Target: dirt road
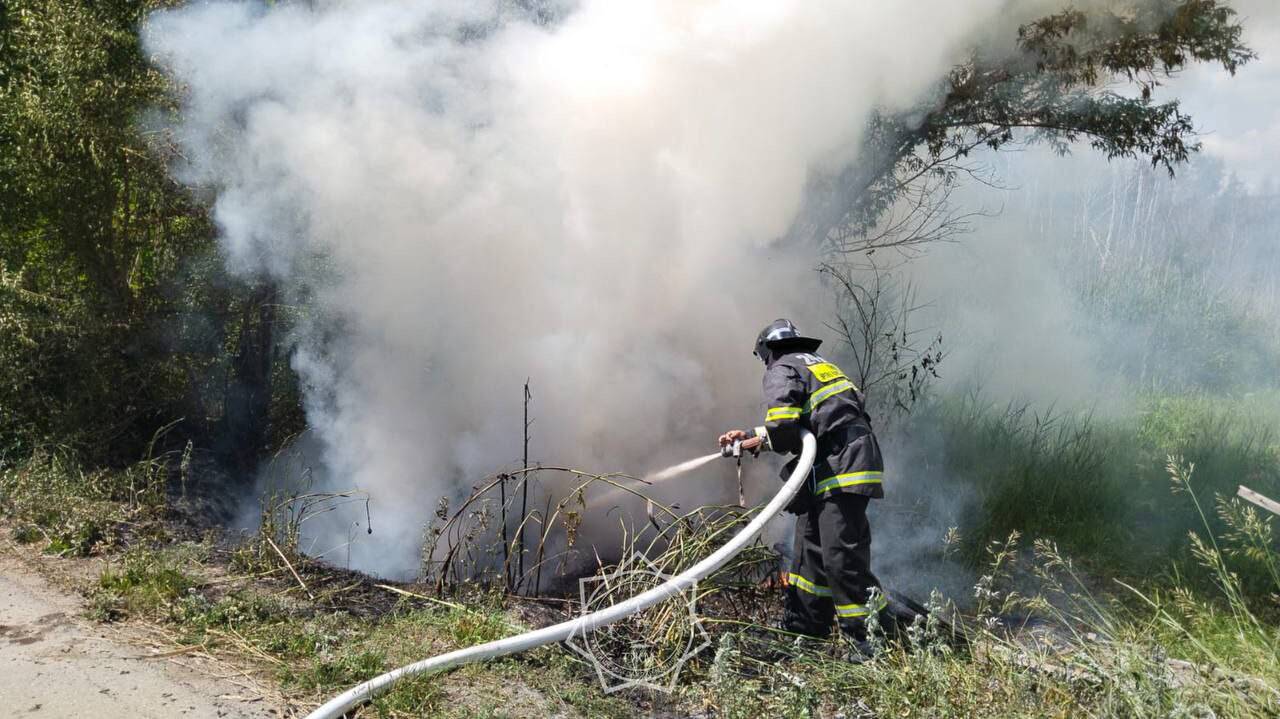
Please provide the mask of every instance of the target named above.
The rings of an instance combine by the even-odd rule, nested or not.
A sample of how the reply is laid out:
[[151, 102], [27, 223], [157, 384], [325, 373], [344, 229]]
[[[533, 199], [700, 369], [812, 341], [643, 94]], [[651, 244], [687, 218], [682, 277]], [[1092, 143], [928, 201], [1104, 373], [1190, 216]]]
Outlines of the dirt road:
[[82, 619], [83, 601], [79, 596], [51, 584], [9, 548], [0, 546], [0, 714], [41, 719], [93, 717], [111, 718], [242, 718], [279, 716], [241, 680], [239, 684], [178, 665], [171, 657], [157, 656], [158, 650], [129, 641], [129, 636]]

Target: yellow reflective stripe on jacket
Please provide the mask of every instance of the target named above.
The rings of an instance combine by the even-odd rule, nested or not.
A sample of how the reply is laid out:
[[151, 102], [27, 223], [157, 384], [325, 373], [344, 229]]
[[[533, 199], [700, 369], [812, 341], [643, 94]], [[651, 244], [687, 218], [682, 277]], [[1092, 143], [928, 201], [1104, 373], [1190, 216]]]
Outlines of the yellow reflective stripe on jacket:
[[804, 405], [803, 412], [808, 414], [822, 402], [835, 395], [843, 392], [856, 389], [855, 385], [851, 382], [847, 380], [842, 380], [823, 387], [815, 391]]
[[799, 418], [801, 414], [801, 408], [789, 406], [769, 408], [766, 413], [766, 422], [770, 422], [788, 420], [794, 420]]
[[819, 494], [836, 489], [859, 485], [882, 483], [883, 472], [876, 470], [868, 470], [837, 475], [820, 481], [816, 486], [814, 492]]
[[802, 414], [809, 414], [822, 402], [831, 397], [844, 392], [857, 389], [855, 385], [846, 378], [820, 388], [811, 394], [803, 407], [782, 406], [768, 409], [766, 413], [766, 422], [782, 421], [799, 419]]
[[793, 573], [788, 573], [788, 581], [790, 585], [804, 591], [818, 596], [829, 597], [832, 593], [830, 588], [818, 585], [800, 575]]
[[839, 604], [835, 605], [836, 614], [840, 617], [847, 618], [865, 617], [875, 612], [879, 612], [887, 606], [888, 602], [883, 596], [879, 596], [875, 601], [870, 604], [865, 605], [859, 604]]

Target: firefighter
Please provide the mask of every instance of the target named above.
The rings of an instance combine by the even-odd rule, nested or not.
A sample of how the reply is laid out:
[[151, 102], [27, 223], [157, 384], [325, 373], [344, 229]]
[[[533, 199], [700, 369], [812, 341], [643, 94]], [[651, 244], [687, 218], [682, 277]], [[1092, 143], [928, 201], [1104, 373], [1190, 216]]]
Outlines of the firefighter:
[[[786, 511], [798, 515], [794, 538], [794, 558], [785, 590], [782, 629], [816, 637], [827, 637], [834, 622], [853, 641], [856, 655], [869, 655], [865, 622], [870, 614], [882, 612], [887, 605], [870, 565], [871, 534], [866, 512], [869, 499], [882, 497], [883, 462], [861, 392], [839, 368], [816, 353], [822, 341], [803, 336], [792, 322], [781, 318], [760, 331], [753, 353], [767, 365], [763, 385], [767, 409], [764, 425], [751, 430], [732, 430], [719, 437], [722, 447], [742, 440], [744, 450], [800, 453], [802, 428], [810, 430], [817, 440], [817, 454], [809, 478]], [[782, 476], [789, 477], [798, 461], [798, 455], [783, 469]]]

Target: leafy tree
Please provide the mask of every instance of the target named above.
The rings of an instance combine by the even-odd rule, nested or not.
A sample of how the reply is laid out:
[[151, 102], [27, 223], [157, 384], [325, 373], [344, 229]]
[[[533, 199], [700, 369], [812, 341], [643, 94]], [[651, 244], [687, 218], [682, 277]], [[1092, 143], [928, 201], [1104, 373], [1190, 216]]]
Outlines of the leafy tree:
[[167, 170], [174, 153], [164, 132], [148, 128], [147, 117], [176, 110], [169, 80], [144, 57], [137, 29], [147, 13], [168, 3], [155, 0], [11, 0], [0, 6], [0, 258], [0, 454], [21, 455], [40, 443], [69, 444], [97, 462], [137, 460], [158, 428], [182, 418], [180, 436], [198, 436], [205, 443], [234, 416], [236, 430], [248, 426], [254, 435], [232, 445], [261, 449], [265, 407], [257, 388], [273, 373], [262, 371], [262, 357], [273, 360], [271, 292], [231, 284], [223, 273], [207, 208], [171, 179]]
[[[1110, 159], [1142, 158], [1171, 175], [1199, 149], [1193, 122], [1176, 100], [1157, 102], [1154, 93], [1163, 81], [1194, 62], [1216, 62], [1232, 74], [1255, 55], [1242, 42], [1242, 30], [1231, 7], [1218, 0], [1142, 0], [1124, 5], [1091, 3], [1088, 10], [1069, 8], [1020, 27], [1013, 51], [995, 54], [977, 49], [948, 75], [932, 101], [903, 115], [878, 114], [871, 120], [859, 160], [837, 174], [811, 177], [805, 206], [786, 240], [822, 249], [829, 257], [823, 268], [837, 297], [836, 329], [843, 336], [853, 357], [888, 357], [901, 365], [885, 378], [888, 395], [914, 397], [917, 383], [934, 375], [942, 354], [931, 346], [921, 353], [912, 352], [908, 336], [899, 332], [850, 332], [867, 314], [868, 297], [878, 296], [883, 274], [892, 264], [868, 259], [877, 250], [892, 249], [907, 254], [925, 244], [966, 232], [975, 213], [953, 207], [949, 197], [959, 181], [967, 177], [991, 181], [966, 161], [977, 150], [995, 151], [1026, 143], [1046, 143], [1063, 155], [1082, 142]], [[922, 357], [932, 362], [927, 368], [916, 363]], [[907, 315], [898, 313], [899, 324], [907, 324]]]
[[980, 148], [996, 150], [1027, 142], [1047, 143], [1065, 155], [1075, 143], [1086, 143], [1110, 159], [1142, 157], [1171, 173], [1199, 148], [1192, 120], [1175, 100], [1157, 103], [1153, 94], [1163, 81], [1194, 62], [1216, 62], [1232, 74], [1255, 55], [1242, 44], [1242, 29], [1232, 9], [1221, 0], [1140, 0], [1136, 3], [1106, 5], [1093, 2], [1087, 10], [1067, 9], [1020, 27], [1014, 51], [993, 56], [975, 49], [968, 61], [954, 68], [932, 103], [900, 116], [880, 115], [873, 119], [859, 161], [834, 176], [814, 177], [807, 206], [790, 233], [793, 241], [810, 242], [838, 253], [864, 253], [887, 247], [908, 248], [963, 228], [965, 217], [947, 208], [948, 190], [957, 179], [973, 172], [964, 160]]

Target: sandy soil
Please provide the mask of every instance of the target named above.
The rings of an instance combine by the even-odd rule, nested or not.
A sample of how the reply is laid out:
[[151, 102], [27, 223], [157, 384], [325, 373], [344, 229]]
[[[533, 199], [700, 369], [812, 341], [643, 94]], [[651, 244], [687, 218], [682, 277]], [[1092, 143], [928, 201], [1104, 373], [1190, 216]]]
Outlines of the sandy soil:
[[13, 547], [0, 545], [0, 698], [3, 715], [44, 719], [91, 717], [117, 718], [151, 717], [234, 718], [280, 716], [246, 677], [220, 677], [216, 666], [197, 672], [191, 657], [164, 653], [168, 648], [155, 643], [151, 646], [128, 629], [100, 626], [83, 618], [84, 601], [77, 593], [51, 583], [20, 551]]

